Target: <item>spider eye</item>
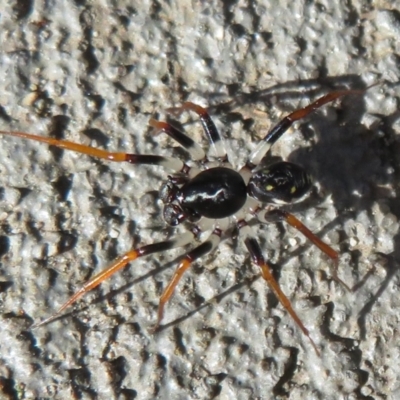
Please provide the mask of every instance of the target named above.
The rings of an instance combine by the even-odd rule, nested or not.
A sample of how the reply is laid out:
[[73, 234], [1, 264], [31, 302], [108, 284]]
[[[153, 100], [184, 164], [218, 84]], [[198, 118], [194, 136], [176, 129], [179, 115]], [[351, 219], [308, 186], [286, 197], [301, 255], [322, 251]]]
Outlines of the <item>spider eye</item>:
[[249, 195], [263, 202], [276, 203], [291, 203], [299, 200], [308, 192], [311, 186], [312, 182], [311, 178], [302, 167], [292, 163], [286, 162], [278, 162], [271, 165], [256, 170], [249, 182], [248, 187]]

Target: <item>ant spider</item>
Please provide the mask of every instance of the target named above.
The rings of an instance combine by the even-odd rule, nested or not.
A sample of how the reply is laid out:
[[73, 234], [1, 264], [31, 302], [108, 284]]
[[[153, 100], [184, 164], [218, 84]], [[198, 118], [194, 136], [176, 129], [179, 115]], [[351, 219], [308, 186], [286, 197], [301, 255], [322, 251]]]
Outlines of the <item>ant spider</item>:
[[186, 149], [192, 160], [198, 164], [200, 168], [190, 167], [180, 159], [155, 155], [145, 155], [111, 152], [72, 142], [39, 136], [23, 132], [0, 131], [3, 134], [46, 143], [50, 145], [110, 161], [157, 165], [173, 171], [160, 193], [161, 199], [165, 205], [163, 215], [166, 223], [175, 226], [185, 221], [192, 227], [184, 233], [172, 239], [142, 246], [130, 251], [116, 259], [110, 266], [91, 278], [77, 291], [51, 316], [32, 325], [35, 328], [54, 320], [68, 307], [109, 277], [136, 259], [154, 253], [192, 244], [199, 239], [201, 232], [211, 232], [206, 240], [185, 254], [171, 280], [160, 297], [157, 320], [155, 330], [160, 326], [165, 307], [180, 279], [193, 262], [216, 248], [220, 242], [222, 234], [229, 228], [229, 222], [233, 221], [249, 252], [253, 263], [260, 267], [263, 279], [268, 283], [280, 302], [310, 341], [318, 355], [319, 351], [311, 336], [273, 276], [270, 268], [264, 258], [259, 244], [252, 234], [247, 218], [247, 213], [262, 223], [284, 221], [298, 230], [333, 261], [333, 278], [348, 289], [348, 287], [337, 275], [339, 254], [316, 236], [292, 214], [278, 208], [266, 209], [263, 203], [276, 204], [289, 204], [303, 199], [310, 189], [312, 184], [309, 174], [301, 167], [295, 164], [282, 161], [268, 164], [266, 158], [271, 147], [288, 129], [294, 122], [306, 117], [315, 110], [345, 95], [364, 93], [364, 90], [338, 90], [321, 97], [306, 107], [295, 111], [288, 115], [272, 128], [251, 154], [248, 161], [239, 171], [235, 171], [230, 164], [218, 131], [206, 109], [187, 101], [180, 107], [167, 110], [176, 117], [186, 110], [194, 111], [199, 117], [205, 132], [218, 160], [218, 167], [210, 164], [203, 149], [189, 137], [168, 123], [150, 119], [149, 125], [159, 131], [164, 132]]

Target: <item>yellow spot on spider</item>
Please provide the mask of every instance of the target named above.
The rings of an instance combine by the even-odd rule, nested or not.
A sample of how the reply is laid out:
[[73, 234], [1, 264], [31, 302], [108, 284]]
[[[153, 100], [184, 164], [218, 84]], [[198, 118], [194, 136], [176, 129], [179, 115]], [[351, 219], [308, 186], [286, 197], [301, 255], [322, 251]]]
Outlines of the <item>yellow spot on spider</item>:
[[271, 191], [274, 190], [274, 186], [272, 185], [267, 185], [266, 188], [267, 191]]
[[290, 191], [291, 194], [294, 194], [296, 192], [297, 188], [294, 186], [293, 186]]

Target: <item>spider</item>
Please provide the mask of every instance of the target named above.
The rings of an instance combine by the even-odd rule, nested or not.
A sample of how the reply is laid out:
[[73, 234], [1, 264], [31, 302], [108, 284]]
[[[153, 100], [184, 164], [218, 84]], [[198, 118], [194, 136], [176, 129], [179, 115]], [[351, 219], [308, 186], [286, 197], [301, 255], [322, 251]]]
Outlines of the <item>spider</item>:
[[303, 199], [310, 190], [312, 183], [310, 175], [300, 166], [286, 161], [268, 163], [268, 153], [272, 145], [291, 127], [294, 122], [304, 118], [317, 109], [345, 95], [364, 93], [364, 90], [344, 90], [332, 91], [304, 108], [295, 111], [285, 117], [269, 131], [256, 147], [243, 167], [238, 171], [234, 170], [230, 163], [222, 143], [220, 134], [206, 109], [191, 102], [185, 102], [182, 106], [166, 110], [176, 117], [185, 111], [192, 111], [198, 115], [205, 133], [216, 157], [217, 163], [210, 163], [204, 150], [188, 136], [169, 123], [150, 119], [149, 124], [154, 129], [165, 133], [181, 145], [187, 152], [198, 167], [191, 167], [180, 159], [155, 155], [147, 155], [111, 152], [64, 140], [59, 140], [18, 131], [0, 131], [1, 134], [42, 142], [56, 147], [73, 151], [109, 161], [156, 165], [173, 171], [160, 191], [160, 197], [164, 205], [163, 218], [168, 225], [175, 226], [185, 221], [190, 228], [182, 234], [171, 239], [138, 247], [129, 251], [115, 260], [111, 265], [90, 279], [78, 290], [55, 312], [49, 317], [32, 325], [32, 328], [36, 328], [55, 319], [85, 294], [136, 259], [147, 255], [193, 244], [199, 240], [201, 233], [210, 232], [208, 238], [186, 253], [162, 294], [159, 301], [156, 329], [161, 325], [165, 306], [183, 275], [193, 262], [216, 249], [226, 231], [234, 225], [237, 234], [242, 238], [253, 263], [260, 268], [263, 279], [268, 283], [278, 299], [301, 330], [308, 338], [318, 355], [318, 348], [288, 299], [281, 289], [263, 255], [257, 239], [253, 237], [249, 222], [253, 218], [262, 223], [283, 221], [295, 228], [314, 244], [333, 261], [333, 278], [348, 289], [347, 285], [337, 275], [339, 254], [317, 237], [293, 215], [282, 209], [270, 206], [294, 203]]

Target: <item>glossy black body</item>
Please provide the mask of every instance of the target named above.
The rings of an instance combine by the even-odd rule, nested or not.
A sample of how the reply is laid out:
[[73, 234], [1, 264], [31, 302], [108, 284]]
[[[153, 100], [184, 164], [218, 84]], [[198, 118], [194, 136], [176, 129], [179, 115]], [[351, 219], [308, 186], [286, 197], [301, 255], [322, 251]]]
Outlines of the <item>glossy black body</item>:
[[170, 225], [175, 226], [186, 220], [194, 222], [201, 217], [206, 217], [212, 219], [219, 219], [232, 216], [244, 206], [248, 195], [262, 202], [283, 204], [292, 203], [302, 198], [310, 189], [312, 182], [310, 177], [303, 168], [295, 164], [287, 162], [278, 162], [268, 166], [264, 166], [254, 170], [247, 186], [239, 173], [232, 169], [224, 167], [217, 167], [208, 169], [201, 172], [192, 179], [182, 181], [176, 177], [170, 177], [168, 183], [160, 190], [160, 197], [165, 204], [164, 211], [164, 219]]
[[312, 184], [312, 180], [309, 174], [301, 167], [292, 163], [281, 161], [268, 166], [264, 166], [254, 171], [248, 185], [249, 195], [263, 202], [272, 203], [291, 203], [302, 198], [310, 189]]
[[233, 215], [242, 208], [246, 201], [247, 195], [247, 189], [244, 181], [240, 174], [232, 169], [221, 167], [214, 167], [201, 172], [192, 179], [183, 185], [178, 191], [176, 197], [179, 203], [184, 209], [191, 210], [200, 215], [208, 218], [217, 219], [224, 218]]

